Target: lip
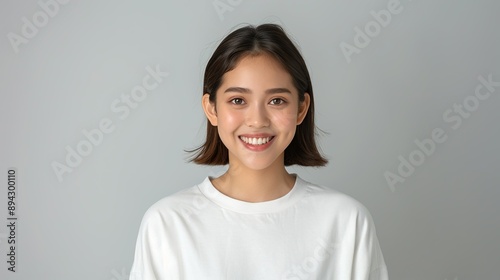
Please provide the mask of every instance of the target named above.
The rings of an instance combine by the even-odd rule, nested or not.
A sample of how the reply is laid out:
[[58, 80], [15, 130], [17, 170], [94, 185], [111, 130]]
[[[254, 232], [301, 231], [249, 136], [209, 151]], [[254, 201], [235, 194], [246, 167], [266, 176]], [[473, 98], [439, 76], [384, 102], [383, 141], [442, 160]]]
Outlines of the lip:
[[[248, 149], [252, 151], [263, 151], [270, 147], [274, 141], [275, 136], [274, 135], [261, 133], [262, 134], [243, 134], [238, 137], [242, 144]], [[241, 137], [254, 138], [265, 138], [270, 137], [270, 139], [267, 143], [259, 145], [255, 145], [249, 144], [245, 142], [241, 139]]]

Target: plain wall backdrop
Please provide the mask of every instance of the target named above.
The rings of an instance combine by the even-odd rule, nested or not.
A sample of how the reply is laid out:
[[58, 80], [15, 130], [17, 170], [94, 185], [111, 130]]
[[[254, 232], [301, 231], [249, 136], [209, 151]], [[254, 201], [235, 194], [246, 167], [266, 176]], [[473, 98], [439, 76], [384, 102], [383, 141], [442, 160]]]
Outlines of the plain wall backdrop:
[[[211, 168], [187, 163], [185, 150], [203, 143], [205, 120], [201, 107], [203, 69], [219, 41], [231, 31], [246, 24], [280, 23], [299, 46], [311, 73], [315, 97], [317, 124], [320, 129], [319, 144], [331, 163], [325, 168], [289, 168], [305, 179], [343, 192], [362, 202], [372, 214], [391, 279], [412, 280], [441, 280], [498, 279], [500, 223], [500, 125], [500, 1], [403, 0], [349, 1], [265, 1], [227, 0], [163, 1], [103, 1], [42, 0], [38, 1], [3, 1], [0, 13], [0, 119], [0, 225], [0, 278], [8, 280], [31, 279], [126, 280], [131, 267], [140, 221], [147, 208], [163, 197], [201, 182], [208, 175], [220, 174], [225, 167]], [[8, 170], [15, 168], [15, 232], [8, 228]], [[10, 240], [15, 239], [16, 273], [9, 271]]]

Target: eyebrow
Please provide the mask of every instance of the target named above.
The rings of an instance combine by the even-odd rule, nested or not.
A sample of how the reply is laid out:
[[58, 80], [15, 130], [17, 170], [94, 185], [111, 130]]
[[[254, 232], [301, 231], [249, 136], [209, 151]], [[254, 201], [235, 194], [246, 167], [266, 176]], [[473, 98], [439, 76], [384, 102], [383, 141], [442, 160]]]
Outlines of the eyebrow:
[[[241, 87], [229, 87], [224, 92], [224, 93], [229, 92], [248, 93], [250, 93], [252, 92], [250, 89]], [[272, 89], [268, 89], [264, 92], [267, 94], [282, 93], [290, 93], [291, 95], [291, 91], [287, 88], [270, 88]]]

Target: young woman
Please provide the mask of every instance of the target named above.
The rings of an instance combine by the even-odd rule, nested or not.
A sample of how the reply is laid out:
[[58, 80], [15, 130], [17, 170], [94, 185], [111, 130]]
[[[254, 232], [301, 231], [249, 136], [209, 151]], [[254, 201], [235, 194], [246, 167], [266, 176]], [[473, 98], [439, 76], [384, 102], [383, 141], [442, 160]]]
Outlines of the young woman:
[[280, 26], [272, 24], [264, 24], [256, 27], [248, 26], [235, 30], [222, 41], [207, 64], [204, 79], [202, 106], [207, 118], [206, 142], [196, 150], [192, 160], [198, 164], [215, 165], [228, 165], [227, 171], [218, 178], [208, 177], [200, 184], [161, 199], [147, 210], [141, 223], [130, 280], [205, 279], [257, 280], [272, 279], [286, 279], [387, 280], [388, 275], [371, 216], [367, 209], [355, 199], [332, 189], [307, 182], [295, 174], [288, 173], [286, 167], [294, 164], [304, 166], [323, 166], [328, 162], [318, 151], [315, 141], [314, 106], [313, 91], [308, 71], [302, 56]]

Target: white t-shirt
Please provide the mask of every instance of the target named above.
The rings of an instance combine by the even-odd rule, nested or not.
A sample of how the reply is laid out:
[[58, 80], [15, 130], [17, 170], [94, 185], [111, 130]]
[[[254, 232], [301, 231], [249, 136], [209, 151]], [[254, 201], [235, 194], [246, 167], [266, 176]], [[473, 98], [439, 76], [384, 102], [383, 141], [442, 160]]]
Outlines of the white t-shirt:
[[221, 193], [214, 187], [208, 177], [200, 184], [183, 190], [159, 200], [146, 211], [140, 226], [130, 280], [201, 280], [205, 279], [222, 280], [286, 280], [312, 279], [325, 280], [388, 280], [388, 271], [379, 244], [371, 215], [361, 203], [347, 195], [332, 189], [312, 184], [296, 176], [295, 184], [287, 194], [275, 200], [254, 203], [237, 200]]

